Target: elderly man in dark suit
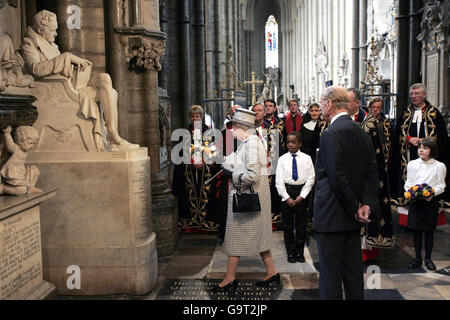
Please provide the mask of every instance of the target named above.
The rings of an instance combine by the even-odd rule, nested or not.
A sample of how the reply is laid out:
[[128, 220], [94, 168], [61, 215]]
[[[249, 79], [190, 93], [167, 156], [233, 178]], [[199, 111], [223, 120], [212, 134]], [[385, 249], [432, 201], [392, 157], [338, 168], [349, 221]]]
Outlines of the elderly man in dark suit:
[[342, 284], [344, 285], [345, 299], [364, 299], [363, 263], [362, 258], [360, 236], [361, 224], [369, 223], [370, 208], [376, 206], [378, 187], [379, 183], [375, 155], [369, 136], [355, 123], [347, 113], [349, 100], [347, 91], [343, 88], [334, 86], [324, 89], [321, 100], [321, 108], [324, 119], [332, 121], [330, 127], [322, 133], [316, 163], [316, 188], [314, 206], [314, 220], [313, 227], [316, 232], [320, 264], [320, 298], [325, 299], [342, 300]]

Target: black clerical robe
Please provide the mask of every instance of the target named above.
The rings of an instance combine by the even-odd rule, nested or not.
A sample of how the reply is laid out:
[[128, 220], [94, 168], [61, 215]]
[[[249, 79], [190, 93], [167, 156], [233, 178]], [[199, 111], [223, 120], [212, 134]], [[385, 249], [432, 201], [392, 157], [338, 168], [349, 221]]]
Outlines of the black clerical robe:
[[376, 158], [379, 183], [379, 187], [378, 202], [371, 215], [370, 218], [372, 222], [362, 228], [362, 234], [366, 236], [367, 244], [376, 247], [395, 247], [395, 241], [393, 227], [389, 188], [388, 169], [385, 157], [386, 151], [385, 152], [386, 145], [383, 132], [377, 119], [373, 114], [369, 114], [362, 123], [361, 125], [363, 129], [369, 136], [372, 142], [374, 149]]

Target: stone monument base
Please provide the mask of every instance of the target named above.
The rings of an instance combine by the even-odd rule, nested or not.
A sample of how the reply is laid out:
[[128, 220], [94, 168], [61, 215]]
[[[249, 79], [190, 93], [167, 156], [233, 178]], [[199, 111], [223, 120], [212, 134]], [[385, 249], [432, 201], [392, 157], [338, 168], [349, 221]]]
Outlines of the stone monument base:
[[41, 236], [41, 224], [40, 205], [55, 195], [55, 189], [37, 194], [32, 194], [17, 196], [12, 196], [4, 195], [0, 196], [0, 300], [38, 300], [51, 299], [56, 297], [55, 286], [43, 279]]
[[45, 204], [46, 215], [42, 221], [42, 236], [44, 278], [55, 284], [59, 295], [69, 295], [146, 294], [157, 285], [158, 271], [156, 237], [151, 224], [151, 204], [150, 163], [146, 147], [131, 151], [117, 152], [59, 152], [40, 152], [30, 153], [27, 163], [37, 165], [41, 172], [38, 185], [44, 188], [48, 185], [55, 185], [59, 187], [57, 196]]

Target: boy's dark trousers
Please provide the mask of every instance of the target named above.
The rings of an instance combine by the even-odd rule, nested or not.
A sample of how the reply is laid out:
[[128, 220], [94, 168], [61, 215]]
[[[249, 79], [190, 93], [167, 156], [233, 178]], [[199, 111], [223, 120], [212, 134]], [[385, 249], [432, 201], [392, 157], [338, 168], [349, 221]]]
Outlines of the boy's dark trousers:
[[[299, 204], [292, 208], [287, 205], [285, 200], [282, 203], [281, 211], [282, 217], [282, 222], [284, 234], [284, 239], [286, 250], [288, 255], [297, 255], [295, 254], [303, 255], [304, 251], [304, 247], [306, 240], [307, 212], [308, 202], [309, 198], [308, 197]], [[290, 197], [294, 200], [299, 196], [304, 185], [295, 186], [286, 184], [286, 190]]]

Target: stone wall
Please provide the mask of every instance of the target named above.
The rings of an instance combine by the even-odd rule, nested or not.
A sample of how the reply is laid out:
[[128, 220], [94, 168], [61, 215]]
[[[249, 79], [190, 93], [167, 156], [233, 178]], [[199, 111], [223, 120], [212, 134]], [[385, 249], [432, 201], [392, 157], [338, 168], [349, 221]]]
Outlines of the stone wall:
[[[91, 0], [87, 1], [73, 0], [61, 0], [57, 2], [58, 28], [58, 41], [61, 51], [70, 51], [74, 54], [93, 62], [93, 70], [100, 72], [106, 72], [105, 37], [104, 0]], [[77, 14], [74, 10], [72, 15], [67, 14], [69, 5], [77, 5], [80, 9], [80, 26], [79, 30], [76, 26], [70, 27], [71, 23], [67, 23], [71, 16]]]

